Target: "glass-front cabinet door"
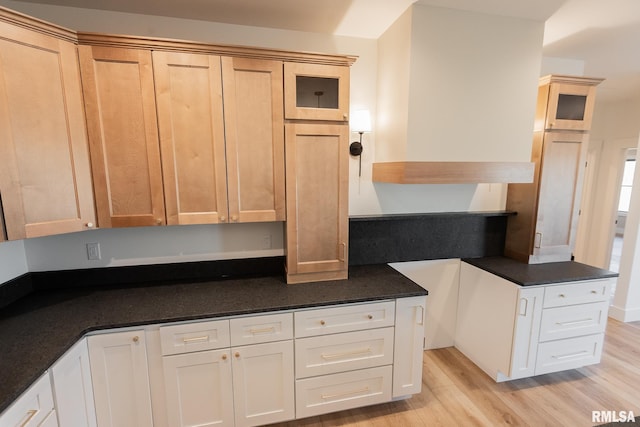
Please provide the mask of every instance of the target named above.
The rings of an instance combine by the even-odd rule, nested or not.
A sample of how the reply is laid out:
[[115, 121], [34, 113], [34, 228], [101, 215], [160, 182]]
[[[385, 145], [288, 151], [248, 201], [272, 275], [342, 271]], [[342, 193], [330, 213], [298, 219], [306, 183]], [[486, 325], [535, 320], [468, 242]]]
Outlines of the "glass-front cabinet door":
[[349, 109], [349, 66], [335, 66], [301, 63], [284, 63], [285, 115], [286, 119], [324, 120], [337, 121], [347, 121]]
[[549, 90], [549, 97], [547, 107], [546, 123], [545, 128], [549, 130], [579, 130], [584, 131], [590, 129], [594, 106], [596, 86], [592, 85], [557, 83], [551, 83]]

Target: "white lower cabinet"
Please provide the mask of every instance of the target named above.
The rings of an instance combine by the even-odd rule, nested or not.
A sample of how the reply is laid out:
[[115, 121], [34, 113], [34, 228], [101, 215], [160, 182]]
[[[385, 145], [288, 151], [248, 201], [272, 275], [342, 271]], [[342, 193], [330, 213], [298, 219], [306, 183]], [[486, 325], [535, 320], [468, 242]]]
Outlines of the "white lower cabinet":
[[455, 345], [458, 349], [488, 374], [497, 381], [511, 380], [576, 368], [600, 362], [608, 312], [610, 287], [616, 278], [600, 279], [523, 287], [474, 266], [462, 262], [460, 276], [459, 299]]
[[49, 372], [46, 372], [6, 410], [0, 416], [0, 426], [15, 427], [39, 427], [41, 426], [54, 427], [58, 426], [55, 410], [52, 390]]
[[62, 356], [50, 369], [57, 416], [60, 425], [66, 427], [96, 427], [96, 416], [87, 342], [84, 337]]
[[116, 427], [129, 426], [144, 427], [153, 425], [151, 406], [150, 391], [144, 330], [132, 330], [134, 331], [116, 332], [88, 336], [88, 345], [97, 419], [97, 424], [101, 427]]

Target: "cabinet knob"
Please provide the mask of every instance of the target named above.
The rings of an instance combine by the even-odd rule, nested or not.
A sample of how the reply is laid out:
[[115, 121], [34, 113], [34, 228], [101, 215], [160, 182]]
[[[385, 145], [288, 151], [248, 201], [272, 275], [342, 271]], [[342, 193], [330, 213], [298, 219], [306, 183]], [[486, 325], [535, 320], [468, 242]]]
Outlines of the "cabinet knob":
[[326, 322], [324, 320], [320, 320], [320, 324], [324, 326]]
[[565, 294], [559, 294], [560, 299], [561, 298], [565, 298]]
[[599, 293], [595, 290], [593, 290], [592, 289], [591, 294], [597, 294]]
[[367, 318], [370, 320], [372, 320], [374, 316], [370, 314], [366, 316], [368, 317]]
[[134, 336], [132, 339], [134, 343], [138, 343], [139, 341], [139, 336]]
[[234, 356], [237, 358], [241, 357], [240, 356], [240, 353], [239, 352], [235, 352]]
[[156, 218], [156, 225], [161, 225], [162, 223], [162, 219], [160, 218]]
[[223, 359], [221, 360], [227, 360], [227, 354], [223, 354], [221, 358]]
[[220, 216], [220, 222], [226, 222], [226, 218], [223, 214], [223, 216]]
[[88, 228], [94, 228], [94, 224], [91, 222], [89, 222], [84, 225]]
[[238, 217], [236, 215], [232, 215], [234, 216], [231, 216], [231, 221], [236, 222], [238, 221]]

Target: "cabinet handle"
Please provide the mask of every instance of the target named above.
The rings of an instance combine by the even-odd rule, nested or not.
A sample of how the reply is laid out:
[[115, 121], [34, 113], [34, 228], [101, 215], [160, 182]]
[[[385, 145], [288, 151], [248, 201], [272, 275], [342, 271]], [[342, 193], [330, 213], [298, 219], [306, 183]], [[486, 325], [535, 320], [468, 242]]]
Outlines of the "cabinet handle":
[[234, 356], [237, 358], [241, 357], [240, 356], [240, 353], [239, 352], [235, 352]]
[[29, 410], [28, 412], [27, 410], [26, 416], [27, 418], [18, 426], [20, 427], [24, 427], [28, 425], [28, 424], [38, 412], [38, 410]]
[[340, 358], [346, 356], [359, 355], [371, 353], [371, 349], [369, 346], [368, 348], [359, 350], [355, 350], [350, 352], [335, 353], [327, 354], [322, 353], [321, 356], [322, 359], [331, 359]]
[[367, 318], [370, 320], [371, 320], [375, 317], [371, 314], [370, 314], [366, 316], [368, 317]]
[[250, 331], [248, 331], [252, 334], [259, 334], [264, 333], [275, 332], [275, 327], [271, 326], [273, 327], [264, 328], [250, 329]]
[[580, 351], [582, 352], [578, 352], [565, 355], [557, 356], [552, 356], [552, 358], [559, 360], [570, 358], [587, 354], [591, 353], [588, 351]]
[[185, 344], [197, 342], [208, 341], [209, 337], [208, 334], [207, 336], [203, 336], [190, 338], [183, 338], [183, 343], [185, 343]]
[[340, 397], [368, 392], [369, 391], [369, 387], [365, 387], [360, 389], [351, 391], [343, 392], [344, 393], [328, 394], [329, 395], [322, 394], [321, 397], [323, 399], [330, 399]]
[[226, 222], [226, 218], [223, 214], [223, 216], [220, 216], [220, 222]]
[[342, 251], [338, 251], [341, 253], [341, 258], [339, 254], [339, 261], [341, 262], [345, 262], [346, 258], [346, 243], [342, 242], [341, 244], [340, 242], [341, 250]]
[[233, 222], [237, 222], [238, 221], [238, 217], [236, 215], [232, 215], [231, 217], [231, 221]]
[[134, 336], [132, 339], [132, 340], [134, 343], [138, 343], [139, 341], [139, 336]]
[[327, 323], [323, 320], [320, 320], [320, 324], [323, 326]]
[[565, 294], [559, 294], [558, 297], [561, 298], [565, 298]]
[[223, 354], [221, 358], [223, 359], [221, 360], [227, 360], [227, 356], [228, 358], [227, 354]]
[[156, 218], [156, 225], [162, 225], [162, 219], [160, 218]]
[[598, 291], [594, 290], [591, 290], [591, 294], [598, 294]]
[[589, 318], [585, 319], [573, 321], [563, 322], [556, 322], [557, 325], [564, 326], [575, 325], [577, 324], [590, 322], [594, 320], [593, 318]]
[[88, 228], [94, 228], [94, 224], [91, 222], [89, 222], [84, 225]]

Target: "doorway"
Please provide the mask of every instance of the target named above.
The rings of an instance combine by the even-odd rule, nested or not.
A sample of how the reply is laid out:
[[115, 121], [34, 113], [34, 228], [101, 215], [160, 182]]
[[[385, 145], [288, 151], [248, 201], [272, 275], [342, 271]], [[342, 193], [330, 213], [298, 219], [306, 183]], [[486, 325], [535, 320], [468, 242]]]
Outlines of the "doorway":
[[621, 255], [627, 216], [629, 208], [636, 163], [636, 149], [627, 149], [624, 161], [622, 179], [620, 184], [619, 191], [617, 214], [615, 224], [615, 229], [609, 266], [609, 270], [619, 272], [620, 262]]

